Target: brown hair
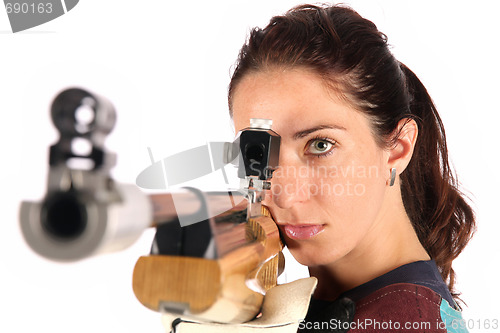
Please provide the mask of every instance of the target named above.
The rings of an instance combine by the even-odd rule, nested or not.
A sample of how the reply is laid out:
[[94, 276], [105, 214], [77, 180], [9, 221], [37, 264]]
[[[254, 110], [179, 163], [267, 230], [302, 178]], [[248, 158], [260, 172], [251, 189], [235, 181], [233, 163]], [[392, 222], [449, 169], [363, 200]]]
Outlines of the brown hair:
[[426, 89], [417, 77], [408, 67], [396, 60], [389, 50], [386, 36], [370, 21], [363, 18], [353, 10], [344, 6], [321, 7], [310, 5], [302, 5], [291, 10], [284, 15], [273, 17], [267, 27], [253, 29], [247, 41], [241, 49], [229, 87], [228, 99], [230, 112], [232, 113], [232, 98], [236, 86], [246, 74], [272, 67], [284, 68], [301, 67], [312, 70], [323, 78], [331, 87], [339, 92], [372, 120], [372, 127], [376, 138], [382, 147], [390, 147], [397, 136], [398, 122], [405, 119], [413, 119], [418, 123], [419, 134], [411, 161], [400, 177], [403, 203], [421, 243], [436, 263], [453, 296], [458, 297], [454, 291], [455, 275], [451, 263], [462, 251], [472, 236], [475, 229], [475, 219], [473, 211], [458, 188], [457, 182], [449, 165], [444, 127], [436, 109]]

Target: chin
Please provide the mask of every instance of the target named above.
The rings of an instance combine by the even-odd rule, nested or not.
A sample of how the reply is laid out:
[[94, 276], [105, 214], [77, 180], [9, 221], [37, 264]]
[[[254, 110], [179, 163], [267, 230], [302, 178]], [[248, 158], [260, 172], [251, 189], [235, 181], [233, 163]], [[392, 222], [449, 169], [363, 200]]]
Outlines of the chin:
[[287, 241], [287, 245], [288, 249], [293, 257], [302, 265], [310, 267], [327, 265], [332, 263], [340, 259], [344, 256], [341, 252], [335, 251], [332, 254], [332, 247], [328, 247], [329, 252], [323, 248], [309, 244], [299, 243], [293, 241], [289, 242]]
[[333, 262], [341, 258], [329, 255], [323, 251], [317, 249], [317, 248], [301, 246], [296, 246], [296, 244], [289, 244], [288, 248], [293, 257], [301, 264], [309, 267], [325, 265]]

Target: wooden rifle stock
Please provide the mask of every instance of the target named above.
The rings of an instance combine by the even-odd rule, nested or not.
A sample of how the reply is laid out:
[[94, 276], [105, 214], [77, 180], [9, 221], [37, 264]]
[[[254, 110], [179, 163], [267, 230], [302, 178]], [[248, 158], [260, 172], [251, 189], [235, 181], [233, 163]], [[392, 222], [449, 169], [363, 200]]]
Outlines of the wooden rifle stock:
[[[35, 252], [53, 260], [72, 261], [125, 248], [135, 242], [145, 228], [152, 227], [159, 229], [162, 223], [176, 232], [168, 252], [141, 257], [136, 264], [133, 275], [133, 289], [140, 302], [150, 309], [194, 316], [202, 319], [220, 322], [242, 322], [250, 320], [258, 314], [265, 292], [277, 284], [277, 277], [285, 265], [279, 232], [267, 209], [263, 207], [259, 215], [264, 191], [269, 188], [272, 171], [278, 167], [280, 136], [271, 130], [272, 121], [267, 119], [251, 119], [249, 128], [243, 129], [234, 143], [212, 143], [210, 150], [212, 165], [217, 160], [218, 169], [235, 160], [241, 151], [251, 151], [239, 158], [238, 176], [247, 182], [245, 198], [241, 192], [228, 192], [223, 196], [207, 196], [195, 188], [186, 192], [152, 195], [148, 198], [136, 186], [115, 183], [108, 172], [115, 163], [115, 156], [104, 149], [104, 137], [111, 132], [116, 120], [115, 109], [108, 100], [78, 88], [70, 88], [59, 93], [52, 103], [51, 114], [53, 122], [59, 132], [59, 139], [50, 149], [47, 194], [40, 202], [23, 202], [20, 211], [21, 230], [27, 242]], [[74, 152], [73, 144], [77, 138], [92, 145], [89, 153]], [[82, 122], [77, 115], [82, 106], [93, 115], [91, 123]], [[156, 173], [144, 175], [143, 181], [154, 182]], [[258, 169], [250, 169], [256, 155], [259, 159]], [[187, 162], [199, 161], [188, 153]], [[199, 246], [182, 247], [186, 244], [196, 245], [199, 238]], [[234, 196], [239, 196], [241, 200], [235, 203]], [[176, 244], [182, 245], [179, 252]], [[200, 158], [199, 163], [207, 162]]]
[[[262, 216], [250, 218], [245, 222], [236, 224], [229, 230], [214, 233], [214, 240], [221, 250], [216, 259], [169, 255], [152, 255], [140, 257], [135, 266], [133, 276], [133, 289], [136, 296], [143, 305], [155, 311], [177, 313], [215, 322], [238, 323], [250, 320], [258, 314], [266, 291], [277, 285], [277, 278], [284, 266], [284, 258], [281, 252], [283, 247], [277, 227], [266, 207], [262, 206]], [[151, 197], [158, 220], [168, 215], [168, 205], [170, 205], [168, 197]], [[241, 208], [241, 204], [232, 211], [225, 212], [215, 218], [231, 218], [231, 214]]]

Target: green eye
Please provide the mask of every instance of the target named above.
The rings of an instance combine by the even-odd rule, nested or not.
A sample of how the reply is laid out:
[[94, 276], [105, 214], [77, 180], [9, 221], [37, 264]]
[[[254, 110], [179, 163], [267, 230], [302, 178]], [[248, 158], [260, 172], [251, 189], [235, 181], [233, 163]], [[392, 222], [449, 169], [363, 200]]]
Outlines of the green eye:
[[326, 139], [315, 139], [309, 142], [307, 153], [309, 154], [323, 156], [327, 154], [332, 150], [335, 145], [335, 142], [331, 142], [330, 140]]

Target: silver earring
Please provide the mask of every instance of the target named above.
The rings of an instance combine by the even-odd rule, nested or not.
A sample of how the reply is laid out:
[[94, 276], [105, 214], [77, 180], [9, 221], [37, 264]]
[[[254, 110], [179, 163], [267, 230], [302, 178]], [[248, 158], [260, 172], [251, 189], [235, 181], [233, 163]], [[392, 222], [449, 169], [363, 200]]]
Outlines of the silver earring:
[[391, 176], [389, 186], [393, 186], [395, 182], [396, 174], [396, 168], [392, 168], [391, 171]]

